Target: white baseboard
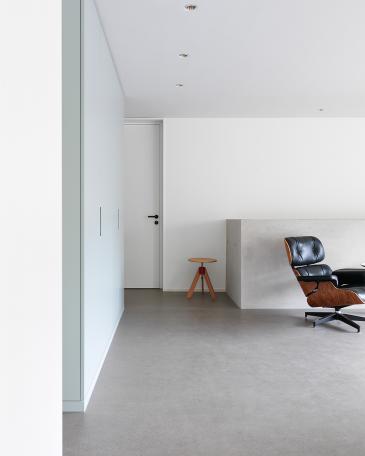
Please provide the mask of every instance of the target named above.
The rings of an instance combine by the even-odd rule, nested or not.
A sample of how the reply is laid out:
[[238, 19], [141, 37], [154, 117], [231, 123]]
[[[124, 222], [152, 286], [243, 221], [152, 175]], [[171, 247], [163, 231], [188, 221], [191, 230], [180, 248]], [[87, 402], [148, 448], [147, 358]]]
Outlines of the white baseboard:
[[77, 412], [83, 412], [84, 410], [84, 402], [82, 401], [76, 401], [64, 400], [63, 403], [63, 411], [64, 413]]
[[84, 396], [84, 400], [77, 401], [65, 400], [63, 402], [63, 412], [85, 412], [86, 410], [99, 376], [107, 355], [119, 324], [124, 312], [124, 308], [117, 321], [102, 357], [98, 368], [93, 381], [88, 391]]
[[88, 405], [99, 376], [107, 355], [111, 345], [117, 329], [124, 312], [124, 307], [121, 313], [113, 330], [111, 336], [109, 340], [106, 348], [100, 362], [93, 381], [88, 391], [84, 392], [83, 411], [86, 411]]
[[[162, 292], [187, 292], [188, 290], [188, 288], [184, 289], [174, 288], [163, 288]], [[217, 292], [225, 292], [226, 290], [222, 288], [215, 288], [214, 290]], [[201, 293], [201, 289], [199, 289], [197, 288], [194, 293]], [[209, 294], [207, 287], [205, 290], [205, 293]]]

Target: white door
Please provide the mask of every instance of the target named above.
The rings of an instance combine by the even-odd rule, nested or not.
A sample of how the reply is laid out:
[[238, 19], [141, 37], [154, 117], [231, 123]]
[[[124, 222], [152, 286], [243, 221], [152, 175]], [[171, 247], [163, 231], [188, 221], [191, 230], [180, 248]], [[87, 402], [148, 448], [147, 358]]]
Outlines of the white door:
[[160, 282], [160, 177], [160, 124], [125, 124], [124, 182], [124, 210], [125, 232], [125, 288], [160, 288]]

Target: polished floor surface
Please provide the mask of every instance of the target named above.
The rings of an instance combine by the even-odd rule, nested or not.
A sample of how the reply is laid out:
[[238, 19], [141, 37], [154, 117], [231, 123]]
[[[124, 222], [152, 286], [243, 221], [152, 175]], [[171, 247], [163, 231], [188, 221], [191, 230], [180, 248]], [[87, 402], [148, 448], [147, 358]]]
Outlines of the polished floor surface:
[[365, 324], [360, 335], [339, 322], [314, 329], [303, 318], [303, 311], [272, 310], [239, 311], [223, 293], [212, 304], [208, 296], [195, 295], [189, 303], [181, 293], [162, 293], [157, 290], [127, 290], [125, 314], [118, 329], [86, 414], [64, 414], [64, 456], [350, 456], [365, 455]]

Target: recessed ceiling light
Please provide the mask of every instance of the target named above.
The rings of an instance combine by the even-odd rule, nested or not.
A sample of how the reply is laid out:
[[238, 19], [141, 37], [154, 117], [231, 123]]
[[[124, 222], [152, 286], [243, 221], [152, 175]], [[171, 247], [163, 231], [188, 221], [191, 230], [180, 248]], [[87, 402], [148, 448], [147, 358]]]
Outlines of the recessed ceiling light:
[[183, 84], [182, 83], [178, 83], [177, 82], [176, 87], [183, 87]]
[[186, 58], [190, 55], [186, 53], [181, 53], [180, 52], [179, 57], [184, 58]]
[[188, 11], [193, 11], [197, 9], [197, 5], [193, 4], [186, 4], [184, 8]]

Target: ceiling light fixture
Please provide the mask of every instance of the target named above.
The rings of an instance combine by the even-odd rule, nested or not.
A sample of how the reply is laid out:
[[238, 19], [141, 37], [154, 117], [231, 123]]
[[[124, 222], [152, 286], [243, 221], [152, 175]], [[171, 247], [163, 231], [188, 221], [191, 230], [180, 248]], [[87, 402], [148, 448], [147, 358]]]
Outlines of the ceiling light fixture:
[[184, 58], [186, 58], [190, 55], [187, 53], [181, 53], [180, 52], [179, 57]]
[[189, 11], [193, 11], [197, 9], [197, 5], [193, 4], [188, 4], [184, 6], [185, 10]]
[[178, 83], [177, 82], [176, 87], [183, 87], [183, 84], [182, 83]]

